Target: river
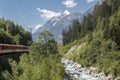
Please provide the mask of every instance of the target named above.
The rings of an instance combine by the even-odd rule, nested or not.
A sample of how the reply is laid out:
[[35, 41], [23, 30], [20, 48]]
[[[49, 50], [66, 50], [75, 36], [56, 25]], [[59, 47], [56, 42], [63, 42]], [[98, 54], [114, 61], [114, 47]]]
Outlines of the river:
[[[70, 77], [75, 79], [73, 80], [101, 80], [99, 77], [90, 75], [89, 72], [90, 74], [90, 70], [86, 71], [85, 68], [81, 68], [81, 65], [78, 64], [72, 61], [66, 60], [67, 59], [62, 59], [61, 62], [63, 63], [65, 70], [66, 74]], [[68, 80], [70, 79], [65, 79]]]

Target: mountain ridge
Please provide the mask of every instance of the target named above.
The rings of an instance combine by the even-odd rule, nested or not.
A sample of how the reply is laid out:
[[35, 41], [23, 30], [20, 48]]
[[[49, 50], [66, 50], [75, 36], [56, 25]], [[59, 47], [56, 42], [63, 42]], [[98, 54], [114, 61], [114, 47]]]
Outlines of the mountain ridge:
[[71, 27], [72, 23], [74, 20], [78, 20], [80, 23], [83, 19], [83, 17], [90, 13], [92, 13], [93, 9], [95, 8], [93, 7], [89, 9], [83, 14], [79, 13], [81, 12], [69, 13], [71, 14], [60, 13], [62, 14], [56, 17], [54, 17], [49, 20], [41, 27], [36, 30], [33, 34], [33, 41], [37, 41], [38, 39], [39, 33], [45, 30], [47, 30], [53, 33], [54, 37], [57, 42], [61, 42], [62, 40], [62, 30], [64, 29], [68, 29], [70, 25]]
[[74, 20], [78, 19], [81, 23], [83, 16], [82, 14], [77, 12], [78, 13], [72, 13], [68, 15], [64, 14], [59, 15], [61, 16], [54, 17], [49, 20], [41, 27], [37, 29], [37, 32], [36, 30], [34, 34], [33, 32], [33, 40], [36, 41], [38, 40], [39, 33], [45, 30], [47, 30], [53, 33], [54, 37], [57, 42], [61, 42], [62, 38], [61, 33], [62, 35], [62, 30], [65, 29], [70, 28], [68, 27], [72, 24], [73, 20]]

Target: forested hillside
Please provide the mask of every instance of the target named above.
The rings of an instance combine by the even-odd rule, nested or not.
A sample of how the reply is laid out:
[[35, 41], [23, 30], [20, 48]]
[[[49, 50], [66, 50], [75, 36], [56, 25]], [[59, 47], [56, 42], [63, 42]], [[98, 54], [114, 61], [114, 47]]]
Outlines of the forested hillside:
[[11, 20], [6, 20], [3, 18], [4, 19], [0, 19], [0, 43], [13, 44], [26, 45], [26, 46], [31, 44], [32, 42], [32, 37], [31, 32], [30, 34], [27, 30], [26, 32], [23, 27], [19, 25], [14, 24]]
[[80, 45], [84, 43], [84, 46], [81, 46], [81, 48], [73, 53], [73, 55], [68, 58], [71, 59], [81, 64], [83, 65], [81, 66], [88, 67], [93, 66], [97, 67], [99, 71], [104, 71], [106, 75], [111, 74], [112, 74], [114, 78], [119, 77], [120, 77], [120, 0], [105, 0], [101, 3], [98, 3], [95, 7], [93, 12], [84, 17], [83, 21], [80, 23], [76, 20], [74, 21], [72, 26], [69, 27], [69, 30], [63, 30], [63, 40], [64, 50], [61, 52], [66, 53], [69, 48], [75, 45]]

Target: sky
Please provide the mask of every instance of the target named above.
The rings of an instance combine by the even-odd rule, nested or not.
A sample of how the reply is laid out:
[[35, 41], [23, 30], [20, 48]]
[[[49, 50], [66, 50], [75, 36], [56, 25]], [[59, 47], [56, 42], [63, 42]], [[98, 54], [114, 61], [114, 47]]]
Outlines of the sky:
[[41, 26], [51, 18], [59, 15], [63, 13], [67, 14], [67, 15], [71, 13], [77, 12], [81, 12], [79, 13], [84, 14], [84, 12], [85, 12], [89, 9], [93, 7], [97, 2], [97, 0], [0, 0], [0, 18], [4, 17], [5, 19], [9, 19], [15, 22], [15, 24], [17, 24], [22, 25], [27, 31], [29, 28], [33, 28], [33, 32], [39, 27]]

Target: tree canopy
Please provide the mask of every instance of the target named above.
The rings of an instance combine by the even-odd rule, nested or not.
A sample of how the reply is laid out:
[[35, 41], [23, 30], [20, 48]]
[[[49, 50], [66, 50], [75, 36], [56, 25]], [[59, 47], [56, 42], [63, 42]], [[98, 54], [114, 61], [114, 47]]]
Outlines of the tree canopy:
[[17, 44], [26, 45], [26, 46], [31, 44], [32, 42], [32, 36], [30, 32], [24, 30], [24, 28], [22, 26], [14, 24], [11, 20], [6, 20], [3, 18], [4, 19], [0, 19], [0, 43], [13, 44]]

